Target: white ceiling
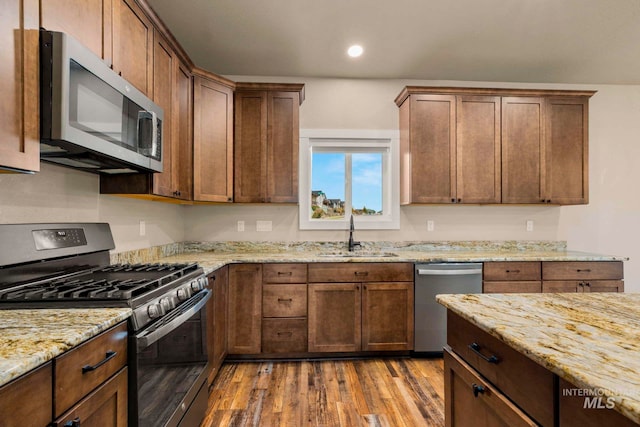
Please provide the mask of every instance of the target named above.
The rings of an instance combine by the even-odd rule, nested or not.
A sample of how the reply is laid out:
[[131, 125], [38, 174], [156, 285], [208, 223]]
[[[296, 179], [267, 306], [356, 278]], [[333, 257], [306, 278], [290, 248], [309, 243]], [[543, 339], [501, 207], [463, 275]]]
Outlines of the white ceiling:
[[[595, 84], [640, 84], [640, 0], [186, 0], [147, 0], [197, 65], [219, 74], [232, 75], [367, 78]], [[346, 48], [353, 43], [363, 44], [366, 53], [355, 61], [347, 57]]]

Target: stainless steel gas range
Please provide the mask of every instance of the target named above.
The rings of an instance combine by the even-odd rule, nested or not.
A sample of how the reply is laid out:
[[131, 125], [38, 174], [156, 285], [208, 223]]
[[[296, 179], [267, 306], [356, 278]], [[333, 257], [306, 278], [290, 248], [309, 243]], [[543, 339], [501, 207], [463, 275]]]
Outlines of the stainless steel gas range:
[[208, 372], [206, 337], [207, 318], [205, 306], [211, 295], [204, 272], [197, 264], [139, 264], [109, 265], [109, 251], [115, 247], [109, 225], [105, 223], [63, 223], [59, 224], [22, 224], [0, 225], [0, 309], [37, 308], [129, 307], [134, 311], [129, 323], [129, 426], [170, 427], [199, 425], [206, 411], [207, 395], [206, 379]]

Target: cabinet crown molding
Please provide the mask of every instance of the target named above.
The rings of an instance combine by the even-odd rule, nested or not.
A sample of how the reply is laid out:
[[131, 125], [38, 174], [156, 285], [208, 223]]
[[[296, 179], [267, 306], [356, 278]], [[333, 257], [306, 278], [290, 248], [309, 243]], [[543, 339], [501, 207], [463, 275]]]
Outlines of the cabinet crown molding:
[[305, 84], [301, 83], [267, 83], [245, 82], [237, 82], [235, 86], [237, 91], [272, 91], [295, 92], [299, 92], [299, 104], [301, 105], [305, 98]]
[[419, 86], [405, 86], [395, 100], [396, 104], [399, 108], [410, 95], [433, 94], [466, 95], [481, 95], [485, 96], [489, 95], [500, 96], [517, 96], [521, 97], [528, 96], [534, 97], [549, 96], [584, 97], [591, 97], [598, 91], [584, 90], [566, 90], [544, 89], [528, 89], [504, 88], [457, 87]]

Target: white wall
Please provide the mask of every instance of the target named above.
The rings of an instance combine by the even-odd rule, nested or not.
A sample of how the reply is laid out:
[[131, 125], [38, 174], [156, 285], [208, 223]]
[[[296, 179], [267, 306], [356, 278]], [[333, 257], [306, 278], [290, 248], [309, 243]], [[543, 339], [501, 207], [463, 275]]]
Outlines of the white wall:
[[[184, 226], [181, 207], [171, 204], [159, 203], [99, 194], [99, 177], [93, 174], [69, 169], [43, 162], [39, 173], [33, 175], [11, 174], [0, 174], [0, 223], [61, 222], [106, 222], [110, 224], [118, 252], [175, 242], [184, 240]], [[140, 236], [139, 228], [139, 220], [146, 220], [146, 236]]]
[[[625, 265], [626, 291], [640, 291], [640, 249], [634, 240], [639, 235], [636, 221], [640, 216], [640, 201], [636, 187], [640, 181], [640, 167], [635, 163], [640, 157], [640, 86], [586, 86], [424, 81], [267, 78], [230, 76], [235, 81], [273, 81], [306, 83], [306, 99], [300, 110], [301, 128], [398, 129], [398, 111], [393, 101], [405, 84], [501, 87], [522, 87], [599, 90], [590, 103], [590, 204], [585, 206], [552, 207], [546, 206], [409, 206], [401, 208], [401, 229], [393, 231], [356, 231], [358, 240], [567, 240], [570, 249], [631, 257]], [[75, 221], [105, 221], [111, 223], [118, 252], [185, 240], [266, 240], [273, 241], [346, 240], [346, 231], [298, 231], [298, 211], [295, 205], [241, 205], [185, 206], [99, 195], [99, 180], [97, 176], [43, 163], [41, 173], [34, 175], [0, 175], [0, 223]], [[255, 220], [272, 220], [273, 232], [255, 232]], [[147, 236], [139, 236], [139, 220], [146, 220]], [[525, 222], [528, 218], [535, 221], [534, 232], [525, 232]], [[236, 232], [236, 220], [245, 220], [246, 232]], [[426, 232], [426, 219], [435, 220], [435, 232]]]

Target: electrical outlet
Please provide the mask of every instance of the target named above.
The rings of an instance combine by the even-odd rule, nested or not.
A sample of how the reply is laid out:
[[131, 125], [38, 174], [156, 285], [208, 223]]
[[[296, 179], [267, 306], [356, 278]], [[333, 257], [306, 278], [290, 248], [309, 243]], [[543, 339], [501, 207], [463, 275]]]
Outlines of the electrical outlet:
[[240, 232], [244, 232], [245, 230], [245, 222], [243, 221], [237, 221], [237, 231]]
[[272, 231], [272, 221], [262, 221], [258, 220], [257, 222], [256, 220], [256, 231], [265, 231], [267, 232]]
[[139, 235], [141, 236], [145, 236], [146, 234], [146, 223], [144, 220], [140, 220], [139, 223]]
[[534, 230], [534, 221], [532, 220], [527, 220], [526, 223], [526, 231], [530, 232]]
[[434, 221], [432, 220], [427, 220], [427, 231], [434, 231], [435, 225]]

